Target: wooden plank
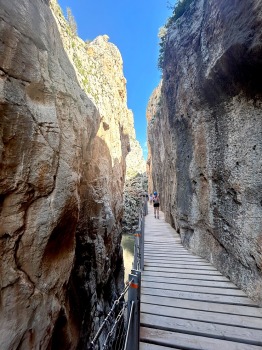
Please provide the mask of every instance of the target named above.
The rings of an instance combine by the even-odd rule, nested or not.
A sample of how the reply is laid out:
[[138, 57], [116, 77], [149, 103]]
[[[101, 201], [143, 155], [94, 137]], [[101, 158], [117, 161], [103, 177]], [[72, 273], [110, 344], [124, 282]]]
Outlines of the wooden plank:
[[246, 344], [224, 340], [220, 339], [208, 338], [200, 336], [175, 332], [143, 327], [140, 327], [140, 339], [144, 342], [149, 341], [154, 344], [165, 346], [171, 345], [179, 348], [180, 347], [187, 349], [197, 350], [195, 349], [208, 350], [256, 350], [260, 349], [261, 350], [261, 346]]
[[155, 250], [159, 250], [161, 252], [166, 252], [168, 251], [169, 253], [176, 252], [181, 253], [179, 252], [186, 253], [190, 253], [187, 249], [183, 248], [184, 249], [175, 247], [176, 243], [175, 245], [171, 238], [172, 246], [170, 250], [170, 243], [169, 241], [169, 246], [165, 247], [159, 247], [159, 244], [155, 243], [156, 244], [151, 244], [145, 243], [145, 247], [144, 247], [147, 251], [152, 252]]
[[162, 250], [155, 248], [151, 248], [153, 249], [145, 249], [144, 253], [146, 254], [144, 255], [152, 255], [158, 257], [156, 256], [162, 255], [166, 255], [171, 257], [174, 256], [181, 256], [188, 257], [192, 255], [189, 252], [185, 251], [180, 251], [176, 250], [171, 252], [170, 250]]
[[208, 263], [209, 262], [204, 262], [200, 260], [190, 258], [188, 259], [175, 258], [169, 259], [168, 260], [162, 257], [158, 258], [146, 257], [144, 260], [144, 261], [147, 265], [160, 264], [158, 263], [167, 264], [188, 265], [199, 266], [213, 266]]
[[156, 249], [161, 252], [163, 251], [166, 252], [166, 251], [171, 252], [175, 251], [178, 252], [185, 252], [189, 253], [189, 251], [180, 245], [176, 244], [175, 245], [172, 241], [172, 248], [170, 251], [170, 244], [165, 246], [161, 246], [159, 243], [151, 244], [146, 243], [145, 248], [147, 250], [152, 251], [152, 249]]
[[149, 343], [140, 342], [139, 346], [139, 350], [171, 350], [169, 349], [176, 350], [182, 350], [177, 348], [172, 347], [172, 348], [164, 346], [157, 345]]
[[152, 262], [161, 260], [166, 262], [167, 263], [172, 263], [174, 260], [174, 262], [179, 261], [182, 263], [193, 262], [207, 265], [215, 267], [207, 261], [201, 258], [198, 258], [190, 256], [186, 257], [182, 257], [178, 256], [168, 257], [168, 259], [165, 257], [154, 256], [154, 254], [150, 255], [152, 256], [148, 255], [144, 259]]
[[143, 276], [159, 276], [172, 278], [193, 279], [205, 280], [222, 281], [229, 281], [227, 278], [221, 275], [217, 276], [212, 275], [194, 274], [186, 274], [179, 272], [160, 272], [162, 273], [155, 271], [144, 271], [143, 274]]
[[182, 257], [184, 258], [178, 257], [170, 257], [167, 259], [164, 257], [156, 257], [153, 255], [151, 256], [149, 256], [145, 257], [145, 261], [162, 261], [171, 262], [180, 261], [181, 263], [184, 262], [196, 262], [202, 263], [209, 264], [209, 263], [202, 259], [193, 257]]
[[[151, 246], [149, 245], [156, 246], [156, 245], [159, 247], [165, 247], [170, 249], [170, 239], [169, 239], [167, 240], [166, 241], [166, 242], [161, 241], [160, 243], [159, 240], [157, 244], [155, 243], [157, 242], [150, 242], [146, 241], [147, 245]], [[178, 241], [180, 242], [176, 242], [174, 243], [175, 247], [181, 247], [179, 248], [184, 249], [188, 250], [183, 246], [181, 244], [181, 240]], [[173, 242], [173, 239], [172, 240]]]
[[153, 315], [167, 316], [192, 320], [208, 322], [212, 323], [225, 324], [250, 328], [262, 330], [262, 318], [257, 317], [245, 316], [241, 315], [225, 314], [217, 312], [211, 312], [207, 311], [195, 310], [158, 305], [148, 304], [144, 302], [141, 305], [141, 313], [147, 313]]
[[214, 267], [207, 265], [202, 264], [204, 263], [195, 263], [191, 262], [187, 263], [182, 262], [170, 262], [166, 263], [165, 261], [160, 261], [151, 262], [147, 261], [143, 264], [146, 266], [146, 269], [149, 268], [155, 267], [173, 269], [171, 268], [184, 269], [202, 270], [217, 271]]
[[191, 259], [204, 262], [208, 262], [200, 257], [197, 257], [188, 253], [176, 252], [172, 253], [164, 252], [160, 252], [153, 250], [149, 251], [151, 252], [145, 252], [145, 258], [154, 259], [165, 258], [166, 261], [169, 261], [169, 259], [180, 259], [182, 260]]
[[149, 263], [150, 262], [145, 263], [146, 269], [146, 270], [154, 268], [159, 268], [172, 269], [174, 268], [179, 269], [183, 269], [187, 270], [190, 269], [199, 271], [203, 270], [212, 271], [217, 271], [214, 267], [201, 264], [192, 264], [194, 263], [189, 264], [183, 263], [185, 264], [177, 263], [166, 263], [162, 261], [157, 261], [159, 262]]
[[248, 306], [235, 305], [225, 304], [219, 304], [211, 302], [205, 302], [193, 300], [176, 299], [163, 296], [158, 296], [146, 295], [142, 294], [141, 299], [142, 303], [148, 303], [156, 305], [160, 305], [172, 307], [183, 308], [193, 310], [199, 310], [213, 312], [218, 312], [222, 313], [239, 315], [255, 317], [262, 317], [262, 309]]
[[[170, 250], [170, 240], [166, 241], [168, 242], [158, 242], [160, 241], [154, 242], [147, 242], [147, 245], [152, 246], [156, 246], [156, 245], [160, 248], [169, 248]], [[179, 242], [172, 239], [172, 241], [174, 241], [175, 242], [173, 246], [175, 248], [187, 250], [181, 243], [180, 239]]]
[[160, 296], [164, 295], [167, 297], [179, 299], [195, 300], [197, 301], [217, 303], [224, 304], [241, 305], [250, 306], [257, 306], [254, 302], [245, 296], [235, 296], [219, 295], [215, 295], [203, 293], [188, 292], [184, 291], [178, 291], [165, 289], [159, 289], [147, 288], [142, 286], [141, 292], [144, 295]]
[[206, 268], [215, 269], [212, 265], [204, 262], [198, 261], [185, 261], [183, 260], [167, 261], [163, 259], [159, 260], [151, 259], [152, 260], [146, 259], [146, 262], [148, 266], [160, 266], [158, 265], [165, 267], [173, 266], [180, 267], [187, 267], [187, 266], [191, 267], [202, 268], [202, 267]]
[[180, 237], [170, 225], [164, 222], [162, 212], [160, 221], [153, 218], [151, 206], [145, 220], [145, 269], [142, 273], [141, 304], [141, 324], [147, 327], [141, 327], [141, 335], [140, 350], [164, 350], [169, 349], [206, 350], [244, 350], [262, 349], [262, 310], [231, 282], [211, 265], [207, 260], [193, 254], [182, 246]]
[[201, 286], [212, 287], [221, 288], [234, 289], [238, 289], [232, 282], [228, 281], [220, 281], [204, 280], [188, 279], [184, 279], [168, 277], [158, 276], [142, 275], [142, 286], [145, 280], [145, 282], [149, 281], [163, 283], [167, 283], [177, 285], [177, 284], [184, 285]]
[[174, 332], [180, 332], [188, 334], [193, 334], [202, 336], [239, 342], [240, 343], [246, 343], [256, 345], [262, 345], [262, 330], [255, 329], [247, 329], [243, 327], [238, 327], [230, 325], [223, 325], [215, 323], [211, 323], [199, 321], [187, 320], [179, 318], [175, 318], [164, 316], [160, 316], [156, 313], [153, 318], [151, 314], [141, 313], [141, 326], [162, 329]]
[[154, 266], [148, 265], [146, 269], [147, 272], [152, 271], [160, 272], [164, 272], [171, 273], [169, 272], [175, 273], [177, 272], [185, 274], [199, 274], [206, 275], [219, 276], [223, 276], [220, 272], [214, 269], [212, 270], [207, 269], [209, 270], [199, 268], [195, 269], [191, 267], [188, 268], [184, 267], [180, 268], [174, 265], [175, 266], [168, 267], [158, 266]]
[[149, 258], [150, 259], [155, 259], [164, 258], [168, 263], [169, 259], [178, 259], [182, 260], [186, 259], [190, 259], [194, 258], [194, 260], [199, 261], [204, 261], [200, 258], [192, 257], [192, 255], [184, 253], [170, 253], [172, 254], [166, 253], [161, 253], [152, 251], [148, 253], [145, 253], [145, 259]]
[[170, 246], [168, 250], [168, 248], [162, 248], [162, 249], [156, 246], [148, 247], [149, 246], [145, 245], [145, 254], [165, 254], [171, 255], [176, 254], [190, 256], [188, 255], [192, 255], [186, 250], [179, 249], [172, 247], [172, 250], [170, 250]]
[[[150, 258], [163, 258], [167, 261], [172, 258], [178, 258], [182, 260], [185, 258], [191, 258], [191, 255], [189, 254], [183, 254], [175, 253], [171, 254], [165, 253], [167, 254], [161, 253], [161, 254], [157, 252], [152, 252], [150, 253], [145, 253], [145, 259]], [[195, 260], [199, 260], [201, 259], [197, 259]]]
[[[183, 260], [184, 259], [193, 259], [198, 261], [207, 262], [206, 260], [188, 253], [183, 253], [177, 252], [173, 253], [163, 252], [158, 252], [153, 249], [151, 251], [145, 252], [145, 255], [149, 258], [159, 258], [167, 256], [169, 258], [173, 258], [177, 259], [179, 258]], [[167, 260], [168, 262], [168, 259]]]
[[[171, 240], [173, 244], [174, 245], [179, 245], [179, 244], [184, 248], [181, 244], [181, 240], [179, 239], [177, 239], [173, 237], [172, 238], [172, 234], [171, 236], [167, 237], [165, 241], [162, 242], [163, 243], [168, 244], [169, 242], [169, 245]], [[147, 236], [145, 236], [145, 244], [148, 245], [152, 244], [153, 245], [161, 244], [161, 243], [159, 240], [159, 236], [155, 236], [155, 239], [151, 241], [147, 239]], [[148, 232], [145, 233], [148, 234]]]
[[[164, 251], [173, 252], [175, 251], [180, 252], [192, 253], [185, 248], [184, 248], [180, 242], [179, 243], [174, 241], [172, 238], [170, 238], [169, 243], [169, 244], [160, 246], [159, 242], [149, 243], [150, 242], [145, 242], [145, 249], [152, 250], [152, 249], [156, 249], [160, 251]], [[170, 247], [170, 242], [171, 240], [172, 242], [172, 247]]]
[[245, 293], [241, 290], [237, 289], [233, 289], [210, 287], [195, 285], [197, 286], [166, 283], [161, 283], [153, 281], [147, 282], [149, 281], [143, 281], [142, 286], [148, 288], [154, 288], [162, 290], [166, 290], [185, 291], [190, 292], [205, 293], [219, 295], [241, 296], [247, 297]]

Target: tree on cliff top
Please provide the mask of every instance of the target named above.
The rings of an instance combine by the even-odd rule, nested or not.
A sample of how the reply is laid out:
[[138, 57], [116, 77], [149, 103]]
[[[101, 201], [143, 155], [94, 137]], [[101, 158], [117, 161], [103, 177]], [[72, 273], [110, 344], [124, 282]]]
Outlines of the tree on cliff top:
[[67, 20], [70, 28], [73, 34], [73, 35], [77, 36], [77, 25], [74, 17], [70, 8], [68, 6], [67, 8]]
[[166, 25], [167, 28], [179, 18], [183, 15], [193, 1], [194, 0], [179, 0], [176, 4], [173, 9], [173, 13], [172, 15], [168, 20], [168, 21]]
[[162, 70], [163, 66], [163, 61], [165, 46], [165, 37], [167, 33], [167, 27], [165, 26], [159, 28], [158, 37], [160, 41], [159, 44], [160, 45], [158, 61], [158, 68]]

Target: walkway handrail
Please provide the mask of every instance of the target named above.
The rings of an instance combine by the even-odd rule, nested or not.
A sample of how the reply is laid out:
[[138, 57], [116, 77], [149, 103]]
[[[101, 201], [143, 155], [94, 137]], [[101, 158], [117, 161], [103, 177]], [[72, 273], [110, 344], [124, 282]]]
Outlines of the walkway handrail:
[[128, 328], [124, 350], [139, 350], [140, 328], [140, 305], [141, 283], [141, 271], [144, 270], [144, 237], [145, 217], [148, 213], [148, 206], [147, 198], [144, 198], [139, 214], [139, 226], [135, 233], [134, 256], [133, 269], [131, 270], [131, 274], [129, 274], [129, 281], [133, 280], [134, 281], [130, 286], [128, 293], [128, 324], [131, 324]]
[[[112, 349], [112, 345], [117, 331], [117, 326], [121, 320], [124, 322], [124, 315], [126, 308], [128, 309], [127, 322], [128, 326], [126, 332], [125, 331], [119, 336], [125, 336], [123, 347], [119, 348], [121, 350], [139, 350], [140, 313], [140, 304], [141, 282], [141, 272], [144, 268], [144, 235], [145, 217], [148, 213], [147, 198], [144, 197], [142, 203], [139, 213], [139, 226], [134, 235], [135, 239], [134, 250], [134, 257], [133, 268], [129, 277], [129, 281], [117, 300], [115, 300], [110, 310], [94, 337], [89, 346], [89, 350], [96, 350], [96, 345], [105, 327], [109, 325], [116, 307], [121, 303], [123, 303], [121, 309], [117, 315], [113, 325], [107, 334], [103, 343], [102, 350]], [[126, 304], [124, 301], [124, 296], [128, 291], [128, 300]]]
[[128, 345], [129, 343], [130, 345], [131, 331], [132, 324], [134, 309], [134, 303], [132, 300], [131, 304], [131, 308], [130, 308], [128, 324], [127, 333], [124, 346], [124, 350], [126, 350]]
[[[127, 304], [128, 303], [124, 303], [123, 300], [125, 295], [129, 289], [132, 283], [133, 283], [133, 279], [131, 279], [127, 284], [124, 289], [120, 295], [117, 300], [115, 300], [109, 312], [101, 325], [98, 330], [94, 337], [89, 346], [89, 350], [91, 350], [95, 349], [95, 345], [101, 334], [105, 326], [108, 325], [117, 305], [118, 305], [121, 303], [125, 304], [124, 305], [123, 307], [126, 308]], [[112, 334], [113, 331], [115, 326], [115, 322], [112, 328], [108, 334], [108, 335]], [[122, 308], [117, 317], [117, 320], [119, 320], [119, 315], [123, 309], [124, 308]], [[107, 336], [106, 341], [108, 338]]]
[[137, 270], [142, 271], [144, 270], [144, 235], [145, 221], [145, 217], [148, 213], [148, 203], [146, 199], [145, 199], [143, 203], [139, 212], [139, 226], [134, 235], [135, 239], [134, 250], [134, 259], [133, 268]]
[[133, 280], [130, 280], [128, 284], [125, 287], [123, 291], [120, 295], [118, 299], [114, 301], [113, 305], [110, 310], [103, 322], [96, 333], [96, 334], [90, 344], [89, 350], [93, 350], [96, 343], [106, 324], [107, 324], [111, 317], [116, 307], [121, 301], [122, 300], [123, 302], [123, 299], [126, 293], [129, 289], [131, 284], [132, 284]]

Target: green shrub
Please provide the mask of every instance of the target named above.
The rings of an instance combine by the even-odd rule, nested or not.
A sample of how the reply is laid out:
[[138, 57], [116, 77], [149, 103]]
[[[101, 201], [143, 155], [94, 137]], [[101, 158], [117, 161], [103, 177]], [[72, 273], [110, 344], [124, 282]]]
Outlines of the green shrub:
[[164, 27], [160, 27], [158, 33], [158, 37], [160, 40], [159, 45], [160, 47], [159, 51], [158, 64], [158, 68], [161, 70], [163, 66], [164, 55], [165, 45], [165, 41], [167, 32], [167, 28], [165, 25]]
[[168, 21], [166, 25], [167, 28], [179, 18], [183, 15], [193, 1], [194, 0], [179, 0], [174, 7], [172, 16], [168, 19]]
[[160, 28], [158, 36], [160, 39], [159, 45], [160, 47], [159, 52], [158, 63], [158, 67], [161, 71], [163, 69], [164, 57], [165, 48], [166, 44], [166, 37], [167, 29], [178, 19], [182, 16], [189, 7], [193, 0], [179, 0], [174, 7], [172, 16], [168, 19], [166, 24], [165, 25], [165, 26]]
[[159, 45], [160, 47], [159, 52], [158, 63], [158, 67], [161, 71], [163, 69], [164, 57], [165, 48], [166, 44], [165, 37], [163, 37], [160, 42]]

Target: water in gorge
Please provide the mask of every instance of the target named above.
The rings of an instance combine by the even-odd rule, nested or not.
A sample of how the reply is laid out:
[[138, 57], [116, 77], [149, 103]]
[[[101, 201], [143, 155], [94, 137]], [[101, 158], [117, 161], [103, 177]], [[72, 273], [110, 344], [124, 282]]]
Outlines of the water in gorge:
[[122, 243], [124, 264], [125, 272], [125, 281], [128, 281], [128, 277], [129, 273], [131, 273], [132, 266], [134, 254], [134, 236], [129, 234], [123, 234], [122, 237]]

